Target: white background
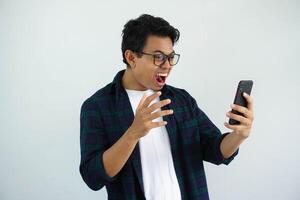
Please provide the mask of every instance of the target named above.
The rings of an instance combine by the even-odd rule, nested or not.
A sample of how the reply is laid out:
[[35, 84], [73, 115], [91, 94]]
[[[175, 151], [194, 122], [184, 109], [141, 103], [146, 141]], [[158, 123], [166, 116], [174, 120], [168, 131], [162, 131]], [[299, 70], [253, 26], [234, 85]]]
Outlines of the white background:
[[255, 119], [251, 136], [240, 148], [240, 153], [229, 166], [205, 164], [210, 195], [213, 200], [282, 200], [300, 200], [300, 158], [299, 154], [300, 130], [300, 79], [299, 59], [300, 35], [300, 1], [258, 0], [238, 0], [216, 1], [212, 0], [192, 1], [108, 1], [51, 1], [34, 1], [0, 0], [0, 7], [0, 111], [1, 132], [0, 147], [0, 200], [37, 199], [54, 200], [107, 199], [106, 189], [95, 192], [89, 189], [82, 180], [79, 173], [80, 152], [79, 139], [79, 116], [81, 104], [85, 99], [110, 82], [118, 71], [125, 68], [121, 54], [121, 32], [124, 24], [129, 20], [145, 13], [163, 17], [181, 31], [180, 41], [174, 48], [181, 56], [180, 64], [176, 65], [167, 84], [186, 89], [197, 101], [199, 106], [223, 132], [229, 131], [222, 123], [227, 120], [225, 114], [233, 100], [238, 81], [242, 79], [252, 79], [254, 83], [252, 94], [254, 99]]

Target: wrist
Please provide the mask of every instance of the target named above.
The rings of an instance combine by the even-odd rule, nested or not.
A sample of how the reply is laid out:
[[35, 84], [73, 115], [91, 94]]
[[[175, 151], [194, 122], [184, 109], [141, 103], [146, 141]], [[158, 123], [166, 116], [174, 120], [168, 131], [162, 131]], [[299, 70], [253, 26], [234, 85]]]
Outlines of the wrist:
[[130, 128], [126, 131], [125, 135], [126, 139], [131, 143], [137, 143], [139, 139], [140, 138], [136, 137], [137, 133], [136, 135], [133, 130]]
[[237, 139], [242, 141], [247, 139], [249, 137], [247, 136], [242, 135], [244, 134], [240, 134], [234, 131], [233, 132], [229, 133]]

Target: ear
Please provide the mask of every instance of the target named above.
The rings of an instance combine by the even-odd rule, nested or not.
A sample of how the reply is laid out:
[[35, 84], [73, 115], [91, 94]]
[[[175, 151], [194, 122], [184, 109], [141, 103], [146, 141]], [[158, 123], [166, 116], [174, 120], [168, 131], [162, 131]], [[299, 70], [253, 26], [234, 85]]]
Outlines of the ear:
[[126, 50], [124, 54], [125, 54], [126, 61], [127, 61], [130, 66], [130, 67], [134, 68], [135, 66], [135, 62], [136, 56], [133, 51], [129, 50]]

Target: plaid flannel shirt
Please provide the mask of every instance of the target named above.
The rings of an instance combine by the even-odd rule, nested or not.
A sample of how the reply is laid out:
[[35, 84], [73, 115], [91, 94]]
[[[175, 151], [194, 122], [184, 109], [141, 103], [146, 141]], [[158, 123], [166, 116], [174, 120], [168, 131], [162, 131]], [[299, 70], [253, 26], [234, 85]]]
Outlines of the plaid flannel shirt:
[[[113, 177], [109, 177], [105, 171], [102, 158], [104, 151], [111, 147], [126, 131], [130, 126], [134, 119], [134, 114], [127, 94], [122, 84], [122, 79], [125, 69], [118, 72], [113, 81], [98, 91], [82, 103], [80, 118], [80, 136], [81, 158], [79, 169], [81, 175], [85, 183], [93, 190], [98, 190], [105, 186], [108, 194], [108, 199], [119, 199], [126, 200], [145, 199], [144, 193], [139, 145], [137, 144], [134, 150], [126, 163], [119, 173]], [[218, 128], [214, 125], [203, 111], [198, 106], [195, 100], [188, 92], [183, 89], [176, 88], [166, 84], [162, 89], [160, 99], [161, 100], [170, 98], [173, 102], [161, 108], [163, 110], [172, 108], [175, 114], [162, 117], [168, 123], [166, 127], [169, 137], [173, 161], [176, 174], [180, 188], [182, 199], [201, 200], [209, 199], [209, 197], [203, 160], [217, 165], [224, 164], [228, 165], [238, 153], [239, 149], [228, 159], [224, 159], [220, 150], [220, 144], [222, 140], [228, 133], [222, 134]]]

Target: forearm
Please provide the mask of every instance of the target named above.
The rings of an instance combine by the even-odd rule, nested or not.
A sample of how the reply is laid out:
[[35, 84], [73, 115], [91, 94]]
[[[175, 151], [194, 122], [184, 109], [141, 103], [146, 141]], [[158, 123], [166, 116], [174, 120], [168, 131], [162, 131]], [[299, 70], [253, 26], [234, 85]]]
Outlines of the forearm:
[[242, 136], [237, 135], [233, 132], [230, 133], [224, 137], [220, 145], [220, 149], [223, 156], [226, 159], [233, 155], [234, 152], [238, 149], [240, 145], [246, 138], [240, 137]]
[[127, 161], [134, 149], [138, 141], [138, 140], [131, 137], [130, 134], [130, 129], [128, 129], [118, 141], [112, 146], [103, 153], [103, 161], [105, 170], [108, 176], [112, 177], [116, 175], [123, 167]]

